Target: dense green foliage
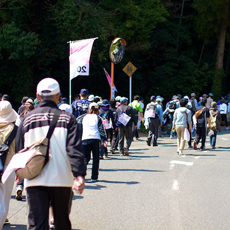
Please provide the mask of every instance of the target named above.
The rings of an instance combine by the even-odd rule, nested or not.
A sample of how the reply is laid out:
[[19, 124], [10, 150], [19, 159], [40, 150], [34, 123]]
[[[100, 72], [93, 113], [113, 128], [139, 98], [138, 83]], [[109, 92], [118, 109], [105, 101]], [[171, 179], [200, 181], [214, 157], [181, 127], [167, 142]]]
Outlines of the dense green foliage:
[[[115, 83], [120, 95], [129, 96], [129, 78], [122, 70], [130, 60], [138, 69], [133, 76], [133, 94], [139, 94], [147, 100], [153, 94], [169, 97], [176, 93], [187, 94], [194, 92], [199, 94], [212, 92], [216, 64], [217, 44], [221, 21], [223, 4], [227, 0], [219, 0], [207, 1], [203, 0], [185, 1], [167, 0], [147, 0], [143, 1], [135, 0], [13, 0], [0, 0], [0, 74], [0, 92], [9, 94], [12, 102], [15, 106], [19, 105], [22, 96], [26, 95], [35, 97], [36, 85], [43, 77], [53, 77], [60, 82], [63, 95], [68, 98], [69, 88], [69, 65], [68, 61], [69, 51], [68, 41], [97, 37], [93, 47], [90, 66], [90, 77], [80, 76], [72, 80], [72, 95], [79, 93], [81, 88], [88, 88], [91, 93], [109, 98], [109, 86], [103, 71], [103, 67], [110, 73], [110, 63], [108, 52], [112, 39], [119, 36], [126, 40], [127, 45], [124, 59], [115, 66]], [[227, 39], [223, 69], [218, 70], [222, 80], [217, 87], [222, 94], [227, 94], [229, 85], [229, 42]]]

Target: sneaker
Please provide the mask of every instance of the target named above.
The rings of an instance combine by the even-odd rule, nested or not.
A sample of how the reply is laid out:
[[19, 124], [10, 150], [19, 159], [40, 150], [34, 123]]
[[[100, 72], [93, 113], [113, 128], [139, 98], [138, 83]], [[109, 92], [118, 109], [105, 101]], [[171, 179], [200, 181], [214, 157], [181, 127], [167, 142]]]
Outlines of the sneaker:
[[148, 140], [146, 141], [148, 146], [151, 146], [150, 142]]
[[6, 225], [10, 223], [7, 217], [4, 223], [4, 225]]
[[19, 189], [17, 190], [17, 194], [15, 198], [17, 199], [15, 200], [21, 201], [22, 199], [22, 191], [23, 190]]
[[49, 227], [50, 229], [54, 229], [54, 220], [51, 220], [50, 223]]
[[177, 153], [179, 153], [179, 147], [177, 150]]
[[183, 155], [183, 153], [180, 149], [178, 154], [179, 156]]
[[104, 159], [104, 157], [102, 156], [99, 157], [100, 159]]
[[110, 152], [113, 154], [115, 154], [115, 150], [114, 149], [110, 149]]
[[212, 149], [215, 149], [215, 146], [212, 146]]
[[124, 148], [124, 154], [125, 156], [129, 156], [129, 150], [126, 148]]
[[197, 143], [195, 141], [193, 144], [193, 149], [196, 150], [197, 150]]

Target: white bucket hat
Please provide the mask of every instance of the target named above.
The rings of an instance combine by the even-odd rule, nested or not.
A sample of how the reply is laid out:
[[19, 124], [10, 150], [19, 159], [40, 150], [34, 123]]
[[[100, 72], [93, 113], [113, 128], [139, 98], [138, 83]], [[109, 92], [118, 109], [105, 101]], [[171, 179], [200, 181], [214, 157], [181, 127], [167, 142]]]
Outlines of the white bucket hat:
[[16, 111], [14, 109], [13, 110], [11, 105], [10, 102], [6, 101], [1, 101], [0, 104], [0, 123], [9, 123], [14, 122], [18, 119], [18, 115]]

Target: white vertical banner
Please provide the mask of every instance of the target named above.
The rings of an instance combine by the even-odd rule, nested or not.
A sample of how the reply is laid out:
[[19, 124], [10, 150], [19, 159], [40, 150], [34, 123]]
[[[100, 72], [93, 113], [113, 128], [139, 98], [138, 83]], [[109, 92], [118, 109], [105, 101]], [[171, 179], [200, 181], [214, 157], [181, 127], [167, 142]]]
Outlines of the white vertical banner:
[[79, 75], [89, 76], [89, 65], [91, 52], [94, 41], [94, 40], [98, 38], [90, 38], [92, 39], [87, 39], [75, 41], [70, 42], [70, 54], [69, 58], [70, 66], [70, 81]]

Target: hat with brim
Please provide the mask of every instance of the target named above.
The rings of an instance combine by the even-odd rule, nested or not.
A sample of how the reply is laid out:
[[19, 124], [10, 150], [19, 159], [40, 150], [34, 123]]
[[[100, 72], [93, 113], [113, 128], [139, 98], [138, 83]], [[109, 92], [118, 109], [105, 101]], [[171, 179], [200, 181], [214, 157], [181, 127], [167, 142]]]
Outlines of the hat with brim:
[[106, 99], [105, 98], [102, 102], [101, 106], [107, 107], [105, 106], [110, 106], [109, 101]]
[[98, 109], [99, 108], [99, 104], [94, 102], [92, 102], [91, 104], [90, 102], [89, 109]]
[[123, 96], [120, 100], [121, 103], [126, 103], [124, 102], [128, 101], [128, 98], [124, 97]]
[[16, 111], [13, 109], [12, 108], [11, 104], [7, 101], [1, 101], [0, 104], [0, 123], [8, 123], [15, 122], [18, 118], [19, 117]]
[[38, 83], [37, 88], [37, 93], [41, 96], [48, 96], [55, 95], [59, 93], [60, 93], [60, 88], [59, 83], [54, 79], [50, 78], [46, 78], [42, 80]]

